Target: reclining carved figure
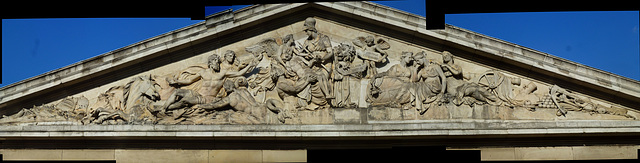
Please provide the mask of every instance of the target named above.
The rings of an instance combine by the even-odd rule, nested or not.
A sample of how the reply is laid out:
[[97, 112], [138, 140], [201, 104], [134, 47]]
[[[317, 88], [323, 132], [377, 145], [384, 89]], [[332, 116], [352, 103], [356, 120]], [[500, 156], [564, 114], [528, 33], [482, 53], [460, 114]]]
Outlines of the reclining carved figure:
[[218, 100], [218, 94], [222, 88], [225, 79], [241, 76], [253, 69], [255, 67], [255, 63], [253, 62], [249, 65], [238, 71], [229, 70], [225, 69], [221, 69], [220, 65], [221, 61], [218, 55], [214, 54], [208, 58], [208, 68], [200, 71], [189, 78], [181, 80], [170, 79], [168, 80], [169, 84], [178, 86], [183, 85], [188, 85], [200, 80], [202, 82], [199, 88], [195, 90], [185, 89], [176, 89], [174, 93], [165, 101], [164, 105], [156, 111], [164, 112], [164, 111], [176, 109], [191, 106], [198, 104], [204, 104], [216, 101]]

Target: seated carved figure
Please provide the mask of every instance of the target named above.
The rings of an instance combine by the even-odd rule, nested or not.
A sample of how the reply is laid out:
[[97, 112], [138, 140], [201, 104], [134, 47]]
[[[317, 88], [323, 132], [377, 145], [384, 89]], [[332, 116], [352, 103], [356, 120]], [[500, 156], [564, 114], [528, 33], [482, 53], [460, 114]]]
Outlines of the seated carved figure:
[[449, 97], [453, 96], [456, 92], [457, 87], [463, 84], [465, 82], [462, 80], [468, 79], [463, 76], [463, 72], [461, 67], [459, 65], [455, 64], [455, 62], [451, 53], [447, 51], [443, 51], [442, 54], [443, 63], [441, 64], [440, 65], [444, 74], [445, 74], [447, 83], [446, 93], [447, 93]]
[[446, 88], [445, 95], [443, 100], [446, 101], [451, 102], [456, 105], [460, 105], [464, 104], [468, 105], [481, 104], [495, 104], [499, 99], [484, 86], [475, 82], [467, 82], [468, 78], [463, 75], [462, 68], [454, 62], [453, 55], [447, 51], [443, 51], [442, 54], [443, 59], [443, 63], [439, 64], [443, 72], [446, 77]]
[[423, 51], [412, 56], [414, 64], [412, 67], [408, 67], [409, 63], [410, 53], [403, 53], [402, 63], [393, 67], [389, 71], [382, 73], [383, 77], [374, 79], [370, 85], [370, 101], [374, 106], [379, 105], [385, 105], [393, 107], [402, 107], [406, 109], [414, 106], [423, 115], [435, 101], [438, 105], [446, 86], [445, 77], [439, 65], [428, 63]]
[[411, 100], [411, 95], [406, 87], [406, 83], [410, 82], [411, 77], [413, 57], [412, 58], [413, 52], [403, 52], [401, 58], [401, 63], [394, 65], [388, 70], [384, 72], [376, 74], [369, 84], [368, 88], [369, 92], [367, 96], [367, 102], [371, 103], [372, 106], [394, 105], [397, 107], [401, 105], [409, 103]]
[[312, 101], [313, 105], [317, 105], [317, 107], [311, 107], [314, 111], [318, 107], [328, 107], [327, 99], [334, 99], [332, 82], [330, 81], [332, 72], [333, 51], [330, 38], [326, 35], [319, 33], [315, 26], [316, 22], [315, 18], [309, 17], [305, 21], [303, 30], [308, 36], [303, 43], [301, 49], [297, 55], [303, 56], [307, 60], [303, 63], [311, 70], [305, 73], [312, 73], [317, 77], [318, 82], [312, 84], [310, 94], [311, 92]]
[[390, 67], [387, 71], [380, 73], [376, 74], [374, 77], [375, 79], [383, 77], [395, 77], [407, 82], [410, 82], [411, 74], [411, 67], [413, 63], [413, 53], [411, 52], [402, 52], [401, 56], [400, 57], [400, 64], [397, 64]]
[[[422, 52], [413, 56], [416, 67], [418, 67], [415, 75], [412, 75], [413, 87], [413, 91], [415, 95], [415, 103], [414, 105], [420, 113], [420, 114], [424, 114], [433, 104], [440, 104], [442, 98], [446, 89], [447, 85], [446, 78], [440, 66], [436, 64], [427, 62], [425, 58], [426, 53]], [[423, 66], [425, 68], [418, 68]]]

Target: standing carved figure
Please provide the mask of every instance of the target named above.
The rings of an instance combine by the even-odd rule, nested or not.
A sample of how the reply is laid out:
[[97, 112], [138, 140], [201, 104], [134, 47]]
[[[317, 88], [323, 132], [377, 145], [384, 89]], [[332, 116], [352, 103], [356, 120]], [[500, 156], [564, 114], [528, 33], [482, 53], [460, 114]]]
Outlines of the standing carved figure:
[[351, 95], [351, 82], [357, 80], [362, 77], [362, 72], [366, 69], [365, 65], [353, 66], [352, 63], [355, 56], [355, 51], [352, 45], [346, 44], [339, 44], [334, 51], [335, 53], [333, 80], [335, 99], [330, 102], [333, 107], [357, 107], [356, 103], [354, 101], [358, 98]]

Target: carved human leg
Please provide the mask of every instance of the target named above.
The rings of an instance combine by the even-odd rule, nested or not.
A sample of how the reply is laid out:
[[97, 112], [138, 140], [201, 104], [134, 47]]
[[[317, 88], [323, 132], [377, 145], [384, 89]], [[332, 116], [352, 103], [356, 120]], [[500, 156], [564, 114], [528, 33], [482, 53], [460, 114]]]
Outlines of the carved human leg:
[[210, 103], [202, 104], [197, 105], [197, 107], [207, 110], [216, 110], [224, 108], [225, 106], [229, 106], [230, 105], [230, 101], [229, 98], [226, 97], [221, 99]]

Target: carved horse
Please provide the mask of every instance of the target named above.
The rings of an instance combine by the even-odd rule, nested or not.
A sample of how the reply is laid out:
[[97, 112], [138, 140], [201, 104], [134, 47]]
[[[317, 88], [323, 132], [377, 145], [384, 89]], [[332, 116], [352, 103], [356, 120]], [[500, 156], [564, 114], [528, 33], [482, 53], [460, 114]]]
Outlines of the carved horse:
[[157, 83], [155, 81], [151, 76], [140, 76], [134, 78], [124, 86], [123, 98], [124, 113], [128, 115], [131, 121], [139, 121], [151, 118], [156, 118], [151, 113], [151, 104], [155, 101], [157, 101], [161, 98], [156, 88]]
[[102, 123], [106, 120], [114, 120], [121, 119], [130, 123], [136, 123], [144, 121], [154, 121], [155, 117], [150, 113], [151, 102], [159, 100], [159, 94], [156, 89], [157, 83], [149, 76], [139, 76], [134, 78], [124, 86], [120, 86], [112, 87], [103, 94], [101, 96], [98, 101], [92, 108], [92, 112], [89, 116], [95, 118], [92, 123]]

